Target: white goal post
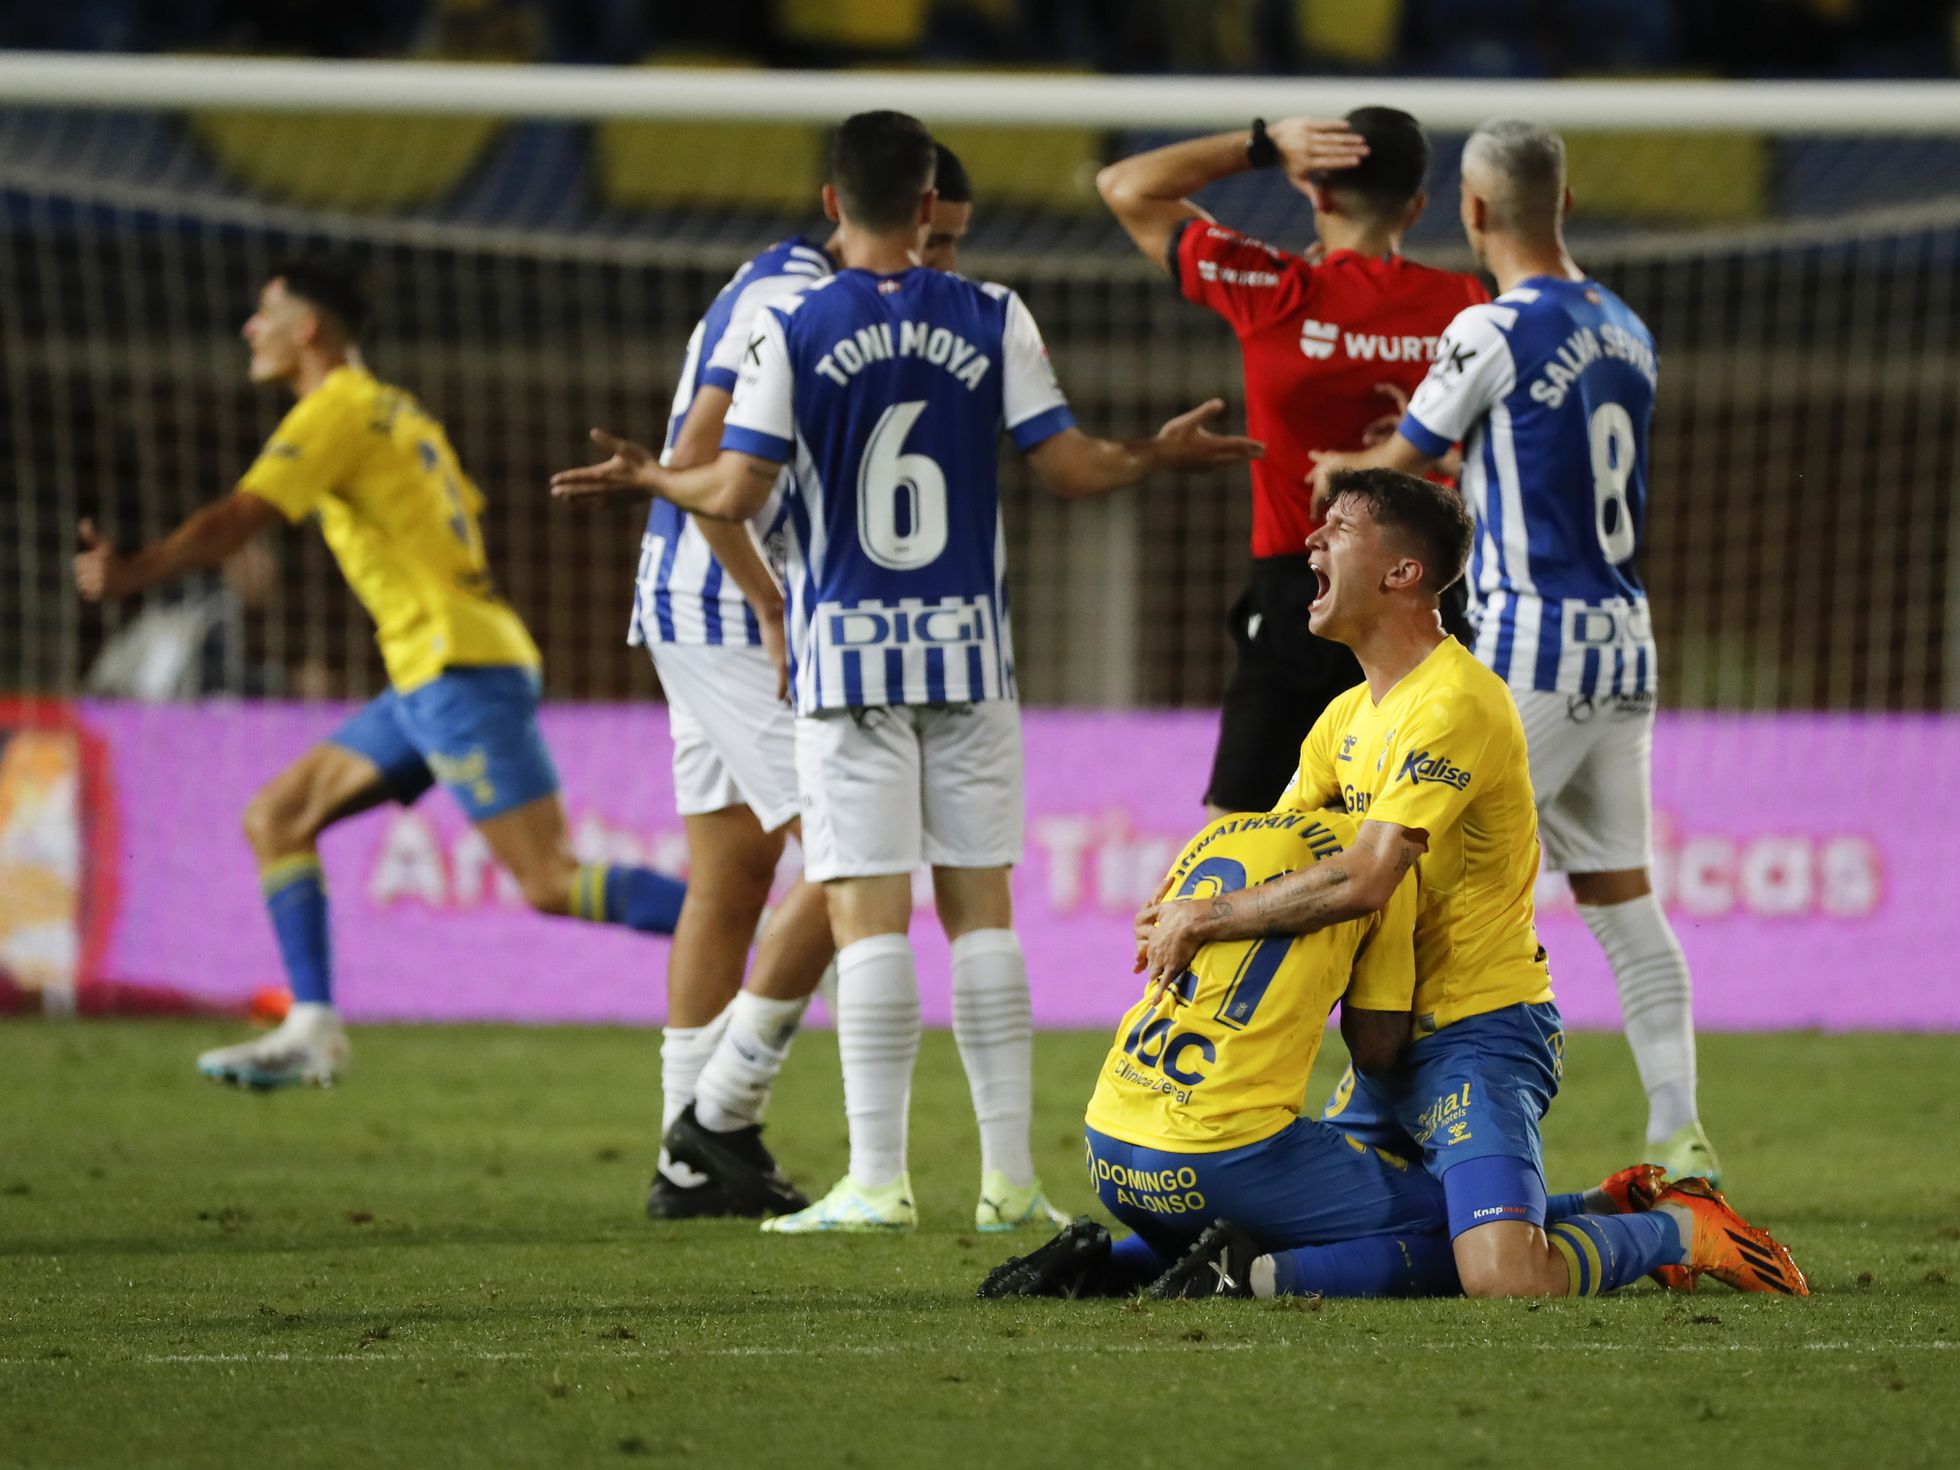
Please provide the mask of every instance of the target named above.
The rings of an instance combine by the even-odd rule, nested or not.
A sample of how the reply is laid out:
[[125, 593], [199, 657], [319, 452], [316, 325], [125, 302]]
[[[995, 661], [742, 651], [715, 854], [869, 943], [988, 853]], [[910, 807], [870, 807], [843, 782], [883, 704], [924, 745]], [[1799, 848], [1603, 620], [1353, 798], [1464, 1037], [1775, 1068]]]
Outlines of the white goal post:
[[1090, 75], [980, 75], [923, 71], [741, 73], [715, 69], [328, 61], [0, 52], [0, 104], [105, 108], [245, 108], [269, 111], [368, 112], [589, 120], [627, 118], [828, 121], [871, 105], [909, 110], [938, 121], [1015, 127], [1063, 124], [1114, 128], [1224, 129], [1257, 114], [1337, 114], [1363, 104], [1403, 107], [1438, 129], [1467, 129], [1492, 116], [1517, 114], [1563, 129], [1875, 134], [1960, 132], [1960, 83], [1887, 81], [1882, 83], [1574, 81], [1534, 82], [1341, 77], [1240, 79]]

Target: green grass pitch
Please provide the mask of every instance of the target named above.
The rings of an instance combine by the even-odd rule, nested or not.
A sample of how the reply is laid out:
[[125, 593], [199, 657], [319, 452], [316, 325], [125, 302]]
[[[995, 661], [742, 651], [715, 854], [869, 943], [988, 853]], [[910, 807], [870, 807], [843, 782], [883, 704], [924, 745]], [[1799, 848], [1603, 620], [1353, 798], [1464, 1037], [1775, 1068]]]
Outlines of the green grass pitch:
[[[0, 1036], [0, 1466], [950, 1465], [1162, 1467], [1364, 1465], [1952, 1466], [1960, 1454], [1960, 1178], [1952, 1128], [1960, 1037], [1709, 1036], [1703, 1039], [1703, 1103], [1740, 1207], [1788, 1239], [1818, 1292], [1809, 1302], [1737, 1296], [1713, 1284], [1687, 1299], [1643, 1285], [1617, 1298], [1572, 1303], [980, 1304], [971, 1295], [983, 1271], [1028, 1238], [972, 1234], [977, 1142], [950, 1038], [928, 1036], [915, 1089], [912, 1150], [923, 1228], [910, 1239], [774, 1239], [741, 1222], [655, 1226], [642, 1217], [657, 1072], [657, 1035], [633, 1031], [381, 1028], [356, 1033], [356, 1068], [338, 1090], [252, 1097], [202, 1083], [190, 1058], [231, 1030], [181, 1023], [22, 1024]], [[1641, 1102], [1624, 1046], [1616, 1036], [1575, 1036], [1546, 1139], [1554, 1188], [1590, 1182], [1631, 1156]], [[772, 1143], [806, 1186], [824, 1188], [844, 1165], [838, 1069], [830, 1036], [800, 1039], [772, 1110]], [[1045, 1180], [1064, 1207], [1086, 1208], [1078, 1117], [1106, 1036], [1040, 1037], [1036, 1139]]]

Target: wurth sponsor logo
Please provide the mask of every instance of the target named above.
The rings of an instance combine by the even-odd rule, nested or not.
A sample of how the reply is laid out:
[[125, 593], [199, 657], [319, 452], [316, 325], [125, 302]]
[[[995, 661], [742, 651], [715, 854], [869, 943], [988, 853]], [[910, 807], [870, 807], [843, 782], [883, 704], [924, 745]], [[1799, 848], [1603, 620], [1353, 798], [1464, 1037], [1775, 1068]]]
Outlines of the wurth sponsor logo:
[[1428, 363], [1436, 359], [1442, 338], [1434, 336], [1364, 334], [1348, 332], [1342, 334], [1342, 343], [1347, 356], [1356, 360], [1367, 361]]
[[1313, 360], [1327, 360], [1333, 356], [1341, 333], [1337, 324], [1322, 322], [1307, 318], [1302, 323], [1300, 346], [1303, 353]]
[[1430, 364], [1437, 356], [1444, 340], [1438, 336], [1395, 335], [1346, 331], [1337, 324], [1305, 318], [1301, 324], [1300, 350], [1308, 357], [1318, 361], [1329, 360], [1338, 352], [1348, 360], [1362, 362]]

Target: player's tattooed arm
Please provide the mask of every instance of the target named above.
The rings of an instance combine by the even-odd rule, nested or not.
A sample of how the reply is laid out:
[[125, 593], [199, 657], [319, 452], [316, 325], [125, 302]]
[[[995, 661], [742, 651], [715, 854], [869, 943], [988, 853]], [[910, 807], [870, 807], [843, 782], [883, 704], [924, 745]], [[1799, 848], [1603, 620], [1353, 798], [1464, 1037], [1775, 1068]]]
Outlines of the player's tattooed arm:
[[1154, 437], [1127, 442], [1098, 438], [1071, 427], [1044, 440], [1028, 453], [1028, 461], [1045, 487], [1060, 498], [1071, 499], [1102, 494], [1134, 484], [1156, 469], [1191, 471], [1235, 465], [1264, 456], [1264, 443], [1244, 436], [1215, 434], [1205, 426], [1226, 411], [1223, 399], [1213, 399], [1166, 422]]
[[761, 510], [767, 502], [782, 464], [728, 449], [709, 462], [682, 469], [661, 466], [648, 448], [594, 427], [590, 439], [610, 457], [599, 464], [556, 472], [550, 481], [553, 497], [570, 500], [598, 500], [663, 498], [697, 516], [723, 520], [746, 520]]
[[1382, 909], [1426, 848], [1426, 834], [1387, 823], [1364, 821], [1352, 846], [1345, 852], [1268, 883], [1207, 899], [1172, 900], [1145, 906], [1135, 918], [1136, 973], [1146, 974], [1154, 987], [1161, 989], [1185, 970], [1205, 943], [1311, 933]]
[[265, 498], [240, 490], [202, 508], [164, 538], [135, 552], [121, 553], [101, 537], [93, 521], [84, 519], [79, 526], [80, 552], [73, 558], [73, 573], [79, 594], [87, 601], [108, 601], [130, 596], [198, 569], [219, 565], [269, 526], [284, 519], [280, 511]]
[[[1161, 147], [1108, 165], [1096, 176], [1099, 194], [1145, 256], [1169, 272], [1170, 244], [1179, 226], [1190, 219], [1208, 220], [1212, 217], [1188, 198], [1209, 184], [1249, 169], [1247, 128]], [[1309, 173], [1351, 167], [1367, 155], [1366, 143], [1341, 120], [1294, 118], [1272, 124], [1266, 131], [1290, 180], [1300, 187]]]

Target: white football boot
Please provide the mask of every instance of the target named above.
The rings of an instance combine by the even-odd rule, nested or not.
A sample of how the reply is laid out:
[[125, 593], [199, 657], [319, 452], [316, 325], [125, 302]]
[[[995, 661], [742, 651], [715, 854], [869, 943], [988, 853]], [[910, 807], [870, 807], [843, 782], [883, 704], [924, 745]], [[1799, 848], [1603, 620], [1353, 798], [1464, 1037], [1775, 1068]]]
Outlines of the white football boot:
[[295, 1004], [279, 1027], [251, 1041], [207, 1051], [197, 1058], [197, 1067], [205, 1076], [231, 1085], [264, 1091], [302, 1084], [329, 1088], [348, 1063], [350, 1050], [343, 1023], [329, 1004]]

